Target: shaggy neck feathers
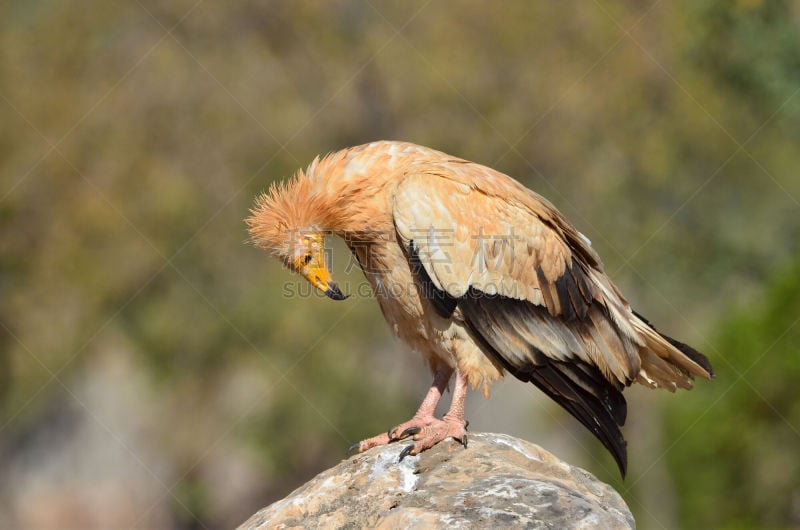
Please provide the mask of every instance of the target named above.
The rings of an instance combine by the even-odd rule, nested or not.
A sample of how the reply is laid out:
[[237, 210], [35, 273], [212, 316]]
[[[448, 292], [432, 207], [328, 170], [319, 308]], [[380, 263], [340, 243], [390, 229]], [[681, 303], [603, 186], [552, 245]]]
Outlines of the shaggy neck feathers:
[[[349, 234], [391, 230], [393, 225], [386, 204], [386, 189], [391, 171], [384, 163], [378, 168], [367, 149], [352, 149], [315, 159], [305, 171], [298, 172], [290, 179], [272, 184], [268, 190], [259, 196], [246, 221], [252, 242], [278, 257], [286, 256], [293, 237], [306, 232], [331, 233], [344, 237]], [[376, 196], [383, 200], [375, 201]]]

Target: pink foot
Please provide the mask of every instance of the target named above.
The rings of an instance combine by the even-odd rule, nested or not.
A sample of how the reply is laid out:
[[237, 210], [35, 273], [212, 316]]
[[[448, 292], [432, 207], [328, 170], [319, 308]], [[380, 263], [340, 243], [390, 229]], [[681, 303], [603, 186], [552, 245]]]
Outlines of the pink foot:
[[361, 441], [355, 444], [348, 449], [347, 454], [350, 455], [353, 451], [357, 451], [359, 453], [363, 452], [371, 448], [379, 446], [388, 444], [390, 440], [387, 433], [383, 433], [378, 435]]
[[387, 433], [383, 433], [367, 439], [363, 440], [351, 447], [348, 453], [355, 449], [360, 453], [377, 446], [386, 445], [389, 443], [407, 438], [420, 429], [438, 420], [431, 416], [416, 416], [410, 420], [390, 429]]
[[400, 460], [409, 455], [416, 455], [451, 437], [466, 447], [467, 447], [467, 425], [465, 421], [445, 415], [442, 420], [432, 418], [429, 424], [419, 427], [414, 426], [407, 428], [400, 433], [399, 439], [403, 439], [410, 436], [415, 443], [405, 448], [400, 455]]
[[425, 417], [415, 417], [408, 421], [398, 425], [387, 432], [364, 440], [352, 446], [348, 452], [356, 449], [359, 453], [375, 447], [410, 438], [416, 442], [405, 449], [401, 455], [401, 459], [410, 454], [415, 455], [450, 437], [454, 438], [466, 447], [467, 443], [466, 425], [464, 421], [445, 416], [441, 421], [433, 416]]
[[453, 372], [451, 368], [446, 367], [437, 371], [433, 383], [421, 405], [412, 419], [391, 429], [387, 433], [378, 435], [355, 444], [347, 451], [349, 455], [354, 449], [363, 452], [374, 447], [410, 438], [415, 442], [404, 448], [400, 455], [400, 460], [409, 455], [416, 455], [425, 450], [448, 438], [452, 437], [467, 447], [467, 430], [468, 423], [464, 419], [464, 403], [468, 386], [467, 379], [460, 371], [456, 371], [456, 380], [450, 409], [441, 420], [432, 416], [437, 404], [442, 395]]

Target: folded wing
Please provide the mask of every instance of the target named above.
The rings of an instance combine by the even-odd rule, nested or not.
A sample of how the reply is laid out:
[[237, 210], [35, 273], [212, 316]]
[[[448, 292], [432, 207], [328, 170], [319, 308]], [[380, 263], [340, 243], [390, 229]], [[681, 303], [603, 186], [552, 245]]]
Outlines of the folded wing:
[[635, 314], [607, 276], [589, 242], [551, 204], [507, 176], [480, 165], [454, 160], [414, 167], [400, 183], [394, 195], [393, 214], [399, 241], [406, 247], [412, 267], [426, 286], [424, 294], [440, 315], [461, 320], [479, 347], [520, 380], [532, 382], [593, 432], [612, 453], [624, 474], [626, 456], [625, 443], [619, 428], [625, 422], [626, 406], [621, 390], [633, 381], [670, 389], [691, 386], [691, 374], [710, 377], [710, 366], [699, 353], [682, 351]]

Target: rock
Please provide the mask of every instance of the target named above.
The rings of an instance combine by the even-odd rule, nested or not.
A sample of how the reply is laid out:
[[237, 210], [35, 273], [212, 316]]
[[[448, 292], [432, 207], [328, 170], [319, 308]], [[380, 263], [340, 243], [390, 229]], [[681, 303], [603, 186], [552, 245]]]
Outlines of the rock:
[[454, 441], [445, 441], [420, 455], [398, 460], [405, 443], [399, 443], [373, 449], [353, 457], [322, 473], [284, 498], [261, 510], [240, 526], [240, 530], [306, 528], [507, 528], [512, 527], [561, 529], [576, 528], [635, 529], [633, 516], [618, 493], [586, 471], [568, 464], [536, 445], [503, 434], [470, 434], [468, 450]]

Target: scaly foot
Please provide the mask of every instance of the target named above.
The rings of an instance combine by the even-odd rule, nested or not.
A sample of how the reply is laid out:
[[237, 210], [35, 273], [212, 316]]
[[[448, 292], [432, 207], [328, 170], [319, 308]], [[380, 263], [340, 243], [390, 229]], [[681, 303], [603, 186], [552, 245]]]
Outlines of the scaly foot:
[[416, 455], [425, 450], [450, 437], [455, 439], [467, 447], [467, 430], [468, 423], [464, 419], [464, 402], [467, 391], [467, 379], [460, 371], [456, 371], [456, 381], [453, 392], [453, 397], [450, 409], [441, 420], [432, 416], [437, 404], [453, 372], [452, 368], [444, 367], [437, 371], [433, 382], [426, 396], [417, 412], [412, 419], [393, 428], [387, 432], [361, 441], [348, 449], [348, 454], [354, 451], [363, 452], [371, 448], [410, 438], [415, 442], [404, 449], [400, 455], [400, 460], [409, 455]]
[[411, 438], [415, 442], [405, 448], [400, 455], [400, 460], [410, 455], [416, 455], [427, 449], [448, 438], [453, 438], [467, 448], [467, 428], [468, 422], [445, 415], [441, 420], [433, 417], [415, 417], [391, 429], [387, 432], [366, 439], [352, 445], [347, 451], [348, 455], [354, 451], [361, 453], [374, 447]]
[[411, 438], [415, 443], [407, 447], [401, 454], [401, 460], [407, 455], [415, 455], [450, 437], [452, 437], [467, 447], [467, 422], [446, 416], [440, 420], [432, 416], [428, 417], [416, 417], [393, 428], [387, 432], [361, 441], [348, 448], [348, 455], [356, 450], [360, 453], [374, 447]]
[[433, 418], [431, 422], [426, 425], [419, 427], [410, 427], [401, 432], [397, 440], [403, 439], [410, 436], [415, 443], [408, 446], [400, 453], [400, 460], [409, 455], [416, 455], [444, 440], [451, 437], [467, 448], [467, 423], [466, 421], [446, 415], [442, 420]]
[[347, 449], [349, 454], [356, 449], [359, 453], [374, 447], [384, 445], [401, 440], [413, 435], [434, 422], [438, 420], [432, 416], [416, 416], [408, 421], [391, 428], [388, 432], [363, 440]]

